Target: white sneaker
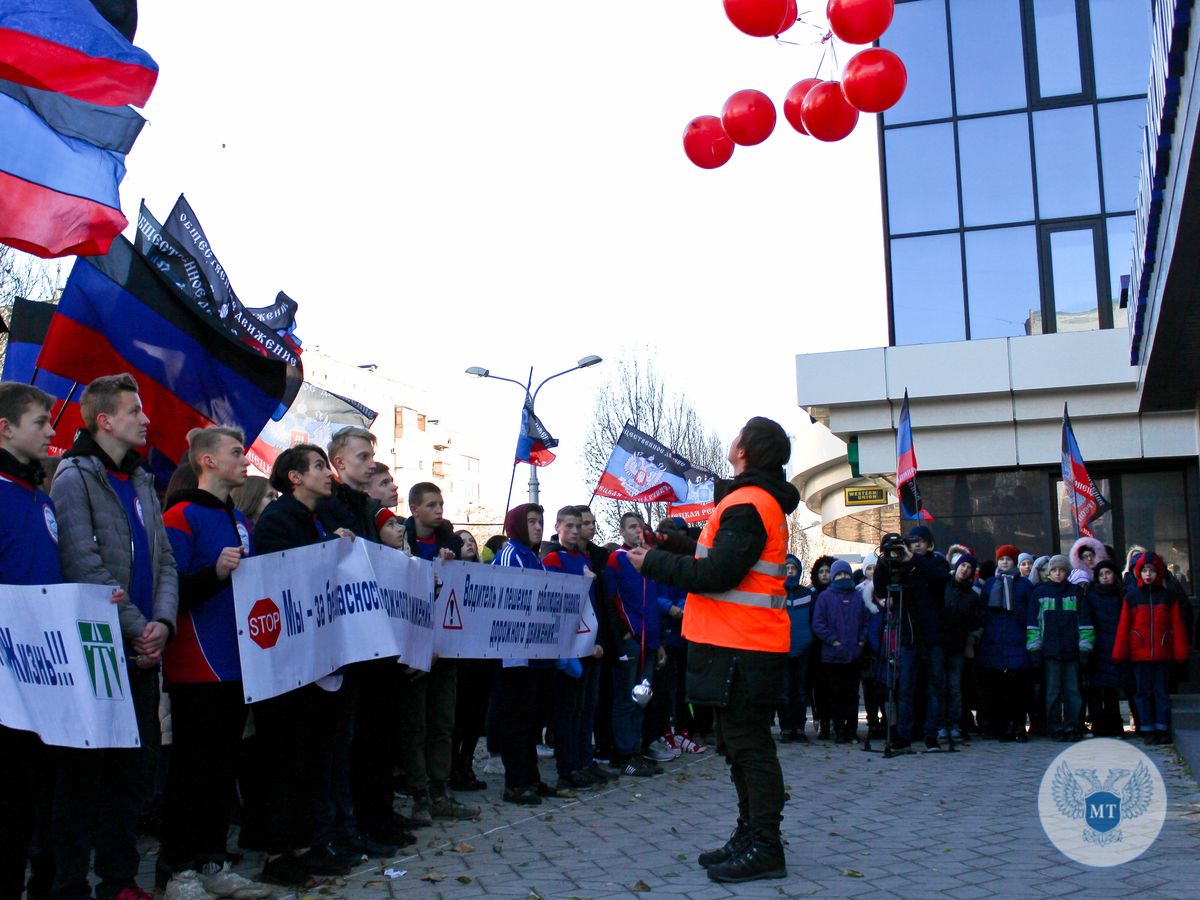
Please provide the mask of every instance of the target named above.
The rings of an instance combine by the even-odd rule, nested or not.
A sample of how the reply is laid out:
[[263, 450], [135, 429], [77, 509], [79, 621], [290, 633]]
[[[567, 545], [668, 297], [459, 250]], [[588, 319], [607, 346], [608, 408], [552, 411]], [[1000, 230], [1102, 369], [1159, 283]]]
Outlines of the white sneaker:
[[503, 775], [505, 771], [501, 757], [497, 755], [488, 758], [482, 769], [482, 774], [495, 775]]
[[212, 895], [205, 888], [201, 882], [199, 873], [190, 869], [175, 873], [167, 884], [164, 894], [166, 900], [212, 900]]
[[554, 748], [547, 745], [538, 744], [536, 750], [538, 758], [547, 759], [554, 757]]
[[220, 866], [215, 863], [206, 864], [199, 875], [199, 880], [204, 889], [213, 896], [223, 898], [233, 898], [233, 900], [260, 900], [271, 896], [273, 892], [270, 887], [251, 880], [233, 871], [229, 862], [227, 862]]
[[644, 758], [660, 762], [670, 761], [674, 759], [679, 755], [680, 751], [671, 749], [660, 739], [653, 742], [643, 754]]

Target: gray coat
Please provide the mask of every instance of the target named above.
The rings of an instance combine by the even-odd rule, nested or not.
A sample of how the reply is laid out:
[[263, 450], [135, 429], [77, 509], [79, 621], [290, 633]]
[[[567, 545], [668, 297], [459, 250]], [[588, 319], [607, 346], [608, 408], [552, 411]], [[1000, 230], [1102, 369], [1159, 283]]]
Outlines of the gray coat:
[[[108, 584], [129, 591], [133, 558], [131, 531], [124, 507], [108, 479], [103, 463], [95, 456], [74, 456], [63, 460], [56, 473], [50, 492], [56, 507], [59, 532], [59, 549], [65, 581], [75, 583]], [[152, 476], [139, 469], [130, 476], [145, 516], [145, 525], [151, 552], [154, 583], [153, 619], [167, 623], [174, 634], [178, 603], [178, 578], [173, 555], [165, 530]], [[148, 621], [128, 598], [119, 608], [119, 620], [125, 641], [139, 638]]]

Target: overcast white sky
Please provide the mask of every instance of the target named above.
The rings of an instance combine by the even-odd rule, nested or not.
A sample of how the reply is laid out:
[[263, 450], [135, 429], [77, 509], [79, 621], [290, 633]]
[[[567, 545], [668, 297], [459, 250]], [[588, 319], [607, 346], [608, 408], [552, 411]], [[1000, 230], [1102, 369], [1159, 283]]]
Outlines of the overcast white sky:
[[[516, 388], [463, 375], [471, 364], [522, 379], [533, 364], [536, 381], [593, 352], [614, 363], [624, 349], [647, 345], [668, 384], [686, 390], [705, 419], [728, 439], [751, 414], [771, 415], [792, 432], [808, 419], [795, 405], [794, 354], [887, 343], [875, 116], [864, 116], [850, 139], [829, 146], [794, 133], [783, 118], [767, 143], [738, 150], [722, 170], [699, 171], [683, 155], [680, 134], [692, 116], [715, 113], [735, 89], [758, 87], [780, 104], [791, 83], [816, 74], [821, 49], [746, 37], [726, 22], [720, 0], [616, 0], [591, 5], [550, 0], [325, 4], [212, 0], [201, 5], [142, 0], [138, 43], [156, 58], [162, 70], [121, 195], [131, 223], [143, 196], [161, 220], [181, 191], [187, 194], [243, 302], [266, 306], [281, 288], [300, 302], [299, 333], [307, 346], [359, 362], [385, 363], [401, 378], [432, 390], [446, 425], [477, 434], [497, 463], [484, 487], [485, 504], [502, 506], [522, 398]], [[576, 461], [597, 390], [615, 368], [607, 364], [557, 380], [540, 395], [537, 412], [561, 443], [558, 462], [541, 472], [544, 504], [556, 506], [591, 492]], [[797, 27], [787, 37], [808, 42], [816, 32]]]

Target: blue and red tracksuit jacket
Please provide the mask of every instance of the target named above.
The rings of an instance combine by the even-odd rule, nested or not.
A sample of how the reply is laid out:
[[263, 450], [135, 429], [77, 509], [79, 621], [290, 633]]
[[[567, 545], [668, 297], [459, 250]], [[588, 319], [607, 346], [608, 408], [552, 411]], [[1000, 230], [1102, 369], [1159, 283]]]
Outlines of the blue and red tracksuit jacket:
[[231, 579], [218, 579], [215, 567], [217, 556], [227, 547], [240, 546], [247, 557], [252, 553], [250, 531], [244, 516], [229, 502], [223, 502], [205, 490], [189, 490], [174, 494], [164, 517], [164, 525], [174, 553], [179, 577], [180, 603], [175, 637], [168, 645], [164, 655], [163, 670], [165, 684], [241, 681], [236, 619]]
[[0, 460], [0, 583], [14, 585], [39, 585], [58, 584], [64, 581], [59, 554], [57, 524], [53, 502], [47, 493], [33, 483], [33, 467], [23, 467], [6, 451], [0, 450], [4, 458]]
[[[629, 563], [626, 552], [619, 550], [610, 555], [605, 571], [606, 585], [608, 596], [614, 599], [614, 605], [626, 629], [637, 642], [642, 643], [644, 633], [644, 647], [648, 650], [657, 649], [660, 643], [659, 628], [659, 606], [658, 599], [660, 588], [658, 583], [644, 577]], [[626, 551], [631, 548], [621, 548]]]

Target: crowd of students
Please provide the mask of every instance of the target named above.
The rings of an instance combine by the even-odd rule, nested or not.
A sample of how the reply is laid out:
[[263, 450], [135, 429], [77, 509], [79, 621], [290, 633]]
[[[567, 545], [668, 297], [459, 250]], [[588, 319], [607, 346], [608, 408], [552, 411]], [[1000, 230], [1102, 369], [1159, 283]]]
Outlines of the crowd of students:
[[[1035, 557], [1008, 543], [996, 548], [993, 558], [982, 562], [967, 547], [955, 543], [943, 554], [935, 549], [931, 529], [918, 524], [902, 543], [896, 535], [884, 560], [870, 554], [856, 573], [847, 562], [823, 555], [811, 564], [808, 585], [801, 584], [802, 561], [789, 556], [788, 608], [793, 633], [786, 680], [778, 711], [782, 742], [805, 742], [809, 708], [816, 738], [843, 743], [857, 739], [861, 696], [866, 718], [866, 739], [885, 738], [893, 749], [903, 750], [922, 739], [928, 752], [981, 735], [1003, 741], [1027, 742], [1031, 735], [1076, 742], [1086, 736], [1126, 737], [1120, 699], [1127, 699], [1136, 735], [1152, 745], [1171, 741], [1170, 685], [1176, 666], [1186, 665], [1192, 648], [1193, 607], [1181, 580], [1152, 549], [1130, 547], [1123, 568], [1113, 561], [1113, 549], [1088, 536], [1077, 539], [1068, 553]], [[897, 710], [890, 724], [887, 709]]]
[[[272, 885], [302, 887], [316, 878], [346, 874], [362, 857], [388, 857], [416, 840], [413, 831], [441, 819], [471, 819], [481, 812], [453, 794], [487, 788], [474, 768], [479, 740], [486, 735], [488, 758], [481, 774], [504, 774], [503, 801], [535, 805], [548, 796], [571, 797], [624, 776], [645, 778], [662, 772], [659, 763], [706, 749], [697, 737], [712, 724], [684, 701], [685, 643], [679, 635], [685, 596], [644, 578], [624, 559], [627, 551], [685, 528], [680, 521], [665, 521], [655, 537], [636, 513], [621, 517], [621, 547], [595, 545], [595, 517], [585, 505], [560, 508], [547, 542], [542, 507], [524, 503], [507, 512], [503, 533], [483, 546], [444, 519], [442, 492], [431, 482], [411, 486], [406, 520], [394, 514], [399, 494], [388, 467], [374, 460], [375, 439], [366, 428], [344, 427], [326, 448], [301, 443], [279, 454], [269, 478], [249, 477], [244, 435], [235, 428], [211, 427], [192, 431], [186, 458], [161, 496], [142, 463], [148, 425], [135, 379], [122, 375], [95, 379], [81, 394], [82, 429], [65, 457], [49, 462], [52, 398], [28, 384], [0, 384], [0, 583], [24, 585], [76, 582], [111, 585], [118, 612], [140, 740], [137, 749], [74, 749], [44, 746], [35, 734], [0, 726], [0, 767], [8, 800], [0, 849], [0, 897], [90, 898], [130, 900], [152, 896], [137, 880], [139, 826], [157, 819], [161, 842], [154, 885], [173, 900], [268, 897]], [[231, 576], [244, 558], [328, 540], [372, 540], [424, 559], [445, 558], [568, 572], [590, 578], [598, 637], [590, 658], [556, 660], [436, 660], [427, 674], [390, 659], [359, 662], [275, 698], [244, 703]], [[265, 854], [257, 882], [233, 871], [227, 846], [234, 817], [239, 817], [238, 848]], [[553, 755], [557, 778], [549, 785], [539, 775], [538, 758]]]

